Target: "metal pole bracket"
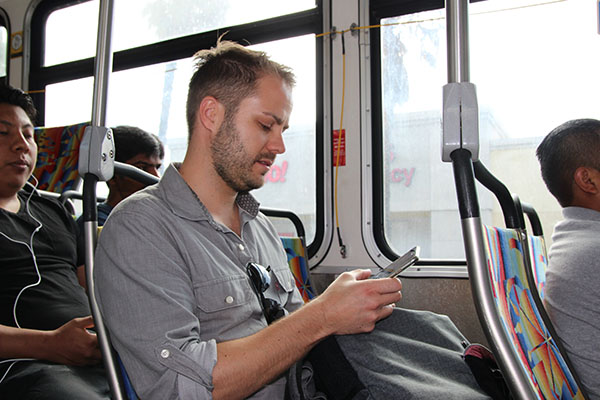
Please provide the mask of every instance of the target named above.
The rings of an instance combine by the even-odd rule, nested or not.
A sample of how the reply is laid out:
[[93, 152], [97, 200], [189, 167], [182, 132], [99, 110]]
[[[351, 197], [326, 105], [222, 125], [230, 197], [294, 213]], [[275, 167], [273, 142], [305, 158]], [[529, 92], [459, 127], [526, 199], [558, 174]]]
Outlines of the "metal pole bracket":
[[114, 173], [115, 147], [112, 130], [110, 128], [93, 126], [88, 126], [85, 130], [80, 146], [79, 155], [79, 164], [78, 169], [79, 173], [83, 178], [88, 173], [97, 176], [98, 180], [103, 181], [107, 181], [112, 178]]
[[442, 156], [442, 161], [447, 162], [452, 162], [450, 155], [454, 150], [462, 148], [468, 150], [471, 154], [473, 162], [477, 161], [479, 156], [479, 139], [478, 108], [475, 85], [469, 82], [455, 82], [444, 85], [443, 89]]

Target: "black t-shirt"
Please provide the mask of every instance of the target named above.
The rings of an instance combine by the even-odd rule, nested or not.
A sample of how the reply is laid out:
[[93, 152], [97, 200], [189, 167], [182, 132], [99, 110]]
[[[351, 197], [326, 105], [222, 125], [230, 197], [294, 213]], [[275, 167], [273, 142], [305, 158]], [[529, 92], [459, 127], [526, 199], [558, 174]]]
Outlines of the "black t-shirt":
[[[33, 237], [33, 251], [41, 277], [40, 283], [27, 289], [21, 295], [17, 303], [16, 316], [21, 327], [44, 330], [53, 330], [74, 318], [90, 315], [89, 303], [85, 292], [78, 282], [76, 272], [77, 266], [82, 264], [83, 255], [77, 258], [77, 228], [74, 220], [59, 202], [33, 194], [28, 204], [29, 214], [26, 206], [29, 194], [22, 191], [17, 194], [22, 204], [17, 214], [0, 209], [0, 231], [10, 238], [30, 245], [31, 234], [39, 224], [30, 215], [42, 223], [42, 227]], [[19, 292], [25, 287], [38, 281], [38, 276], [32, 253], [23, 243], [15, 243], [0, 234], [0, 324], [17, 327], [13, 314], [13, 308]]]

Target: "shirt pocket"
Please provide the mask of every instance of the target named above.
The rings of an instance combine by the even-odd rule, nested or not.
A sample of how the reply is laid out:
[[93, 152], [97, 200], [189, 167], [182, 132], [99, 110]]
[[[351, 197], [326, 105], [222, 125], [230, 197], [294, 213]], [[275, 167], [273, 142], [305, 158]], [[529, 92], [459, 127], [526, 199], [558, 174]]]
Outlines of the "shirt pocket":
[[197, 284], [194, 290], [195, 295], [199, 312], [198, 316], [201, 322], [213, 322], [224, 325], [234, 324], [251, 316], [254, 307], [259, 307], [256, 297], [249, 283], [249, 278], [244, 275], [233, 275], [219, 278]]
[[[289, 297], [292, 293], [295, 288], [295, 281], [293, 276], [291, 272], [287, 266], [281, 268], [273, 269], [272, 274], [272, 279], [274, 278], [275, 282], [272, 282], [271, 287], [275, 290], [277, 297], [278, 301], [284, 306], [287, 302]], [[269, 291], [267, 291], [270, 295]]]

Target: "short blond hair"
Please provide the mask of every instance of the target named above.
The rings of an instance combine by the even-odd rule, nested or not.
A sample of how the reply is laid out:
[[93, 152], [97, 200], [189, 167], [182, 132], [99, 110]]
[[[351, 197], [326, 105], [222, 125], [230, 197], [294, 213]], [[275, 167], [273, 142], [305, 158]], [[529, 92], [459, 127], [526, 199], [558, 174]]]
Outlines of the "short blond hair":
[[290, 68], [271, 60], [265, 52], [248, 49], [240, 44], [230, 41], [219, 40], [214, 48], [199, 51], [194, 55], [195, 71], [190, 81], [186, 107], [186, 114], [188, 126], [188, 140], [191, 139], [198, 109], [201, 102], [206, 96], [213, 96], [225, 106], [226, 117], [230, 117], [235, 114], [242, 99], [246, 98], [255, 92], [258, 80], [267, 75], [279, 76], [285, 83], [291, 87], [295, 86], [295, 76]]

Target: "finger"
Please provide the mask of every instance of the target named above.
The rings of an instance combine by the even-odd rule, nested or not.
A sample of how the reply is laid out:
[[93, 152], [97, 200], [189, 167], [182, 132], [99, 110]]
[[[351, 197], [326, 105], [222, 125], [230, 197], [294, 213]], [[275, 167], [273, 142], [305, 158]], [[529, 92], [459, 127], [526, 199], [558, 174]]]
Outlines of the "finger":
[[379, 295], [378, 301], [382, 306], [387, 305], [389, 305], [401, 300], [402, 296], [401, 292], [395, 292], [393, 293], [384, 294], [380, 296]]
[[382, 279], [373, 279], [364, 283], [368, 284], [373, 285], [371, 288], [381, 294], [385, 293], [389, 293], [398, 292], [402, 289], [402, 283], [398, 279], [388, 278]]
[[73, 319], [78, 326], [86, 328], [94, 326], [93, 316], [87, 316], [86, 317], [82, 317], [76, 318]]
[[358, 269], [350, 271], [349, 270], [349, 274], [350, 274], [357, 280], [363, 280], [368, 279], [371, 275], [371, 271], [367, 269]]
[[94, 331], [89, 329], [85, 329], [85, 332], [89, 335], [95, 337], [97, 336], [97, 333]]
[[378, 321], [387, 317], [392, 314], [394, 307], [394, 306], [388, 304], [382, 307], [381, 308], [378, 313], [379, 318], [377, 319]]

